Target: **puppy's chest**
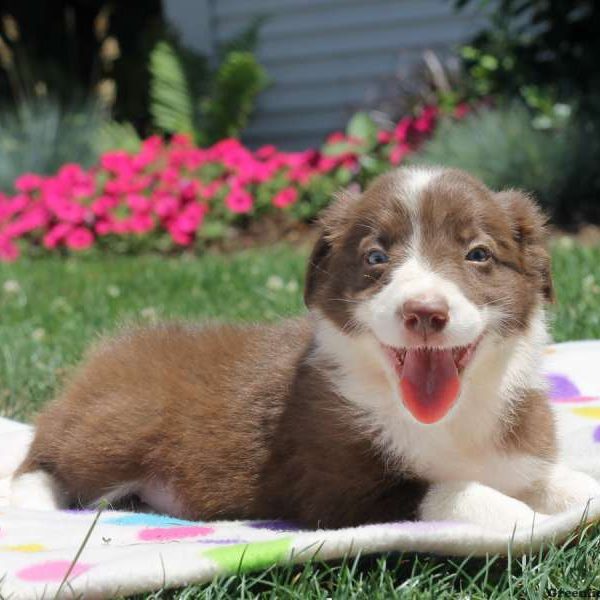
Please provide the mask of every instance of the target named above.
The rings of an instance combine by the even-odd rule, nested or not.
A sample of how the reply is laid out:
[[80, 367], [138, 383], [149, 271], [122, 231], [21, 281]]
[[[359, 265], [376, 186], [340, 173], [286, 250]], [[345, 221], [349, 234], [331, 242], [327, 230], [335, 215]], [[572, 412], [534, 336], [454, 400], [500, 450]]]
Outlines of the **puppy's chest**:
[[396, 468], [433, 483], [447, 481], [476, 481], [494, 488], [506, 494], [515, 496], [529, 487], [542, 473], [547, 466], [544, 461], [533, 456], [507, 450], [498, 442], [503, 416], [499, 399], [490, 391], [489, 401], [481, 402], [481, 392], [476, 396], [462, 396], [460, 410], [440, 423], [429, 425], [418, 424], [403, 406], [400, 396], [389, 383], [375, 371], [366, 369], [355, 363], [352, 368], [340, 372], [335, 384], [339, 393], [350, 405], [360, 409], [356, 414], [358, 428], [368, 432], [372, 441], [379, 449], [388, 468]]
[[510, 495], [517, 495], [531, 485], [532, 481], [536, 479], [544, 466], [543, 462], [533, 456], [507, 452], [493, 444], [491, 432], [487, 438], [459, 429], [453, 431], [449, 428], [437, 427], [428, 430], [421, 426], [400, 419], [394, 427], [390, 425], [380, 431], [379, 438], [384, 451], [392, 456], [405, 469], [431, 482], [454, 481], [477, 481]]
[[[529, 486], [540, 474], [545, 465], [543, 461], [530, 455], [508, 451], [496, 442], [499, 423], [492, 411], [486, 414], [456, 415], [453, 420], [431, 426], [417, 423], [402, 408], [400, 399], [393, 394], [386, 394], [380, 387], [377, 394], [369, 394], [370, 401], [359, 403], [364, 410], [361, 417], [373, 436], [373, 441], [380, 449], [388, 464], [431, 482], [454, 481], [477, 481], [510, 495], [517, 495]], [[370, 391], [375, 392], [374, 386]]]

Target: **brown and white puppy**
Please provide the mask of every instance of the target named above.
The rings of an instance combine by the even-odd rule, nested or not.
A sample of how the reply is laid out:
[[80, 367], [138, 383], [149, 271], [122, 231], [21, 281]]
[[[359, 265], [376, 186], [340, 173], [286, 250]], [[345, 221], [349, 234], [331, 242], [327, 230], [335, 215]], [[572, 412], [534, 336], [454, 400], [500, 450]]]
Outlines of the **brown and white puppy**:
[[336, 527], [400, 519], [463, 520], [506, 531], [544, 517], [600, 494], [600, 486], [590, 478], [557, 464], [553, 422], [540, 370], [546, 335], [543, 304], [552, 297], [550, 259], [544, 248], [544, 219], [532, 201], [518, 191], [494, 193], [464, 172], [440, 169], [399, 169], [380, 177], [360, 198], [341, 197], [322, 218], [322, 234], [310, 258], [305, 294], [310, 315], [275, 325], [197, 327], [175, 323], [130, 330], [96, 345], [63, 394], [40, 415], [35, 439], [12, 484], [12, 505], [36, 509], [93, 503], [104, 497], [112, 501], [133, 493], [157, 510], [190, 519], [285, 518], [310, 526]]

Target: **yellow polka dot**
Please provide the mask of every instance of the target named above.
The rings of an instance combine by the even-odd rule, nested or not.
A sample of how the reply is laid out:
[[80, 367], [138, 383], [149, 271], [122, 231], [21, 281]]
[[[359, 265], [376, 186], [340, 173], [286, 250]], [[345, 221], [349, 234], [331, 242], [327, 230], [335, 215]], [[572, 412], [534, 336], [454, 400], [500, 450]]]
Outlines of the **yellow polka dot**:
[[571, 409], [572, 413], [582, 417], [591, 419], [596, 420], [600, 420], [600, 407], [577, 407]]
[[8, 551], [31, 553], [40, 552], [46, 550], [45, 546], [39, 544], [33, 543], [31, 544], [13, 545], [5, 547]]

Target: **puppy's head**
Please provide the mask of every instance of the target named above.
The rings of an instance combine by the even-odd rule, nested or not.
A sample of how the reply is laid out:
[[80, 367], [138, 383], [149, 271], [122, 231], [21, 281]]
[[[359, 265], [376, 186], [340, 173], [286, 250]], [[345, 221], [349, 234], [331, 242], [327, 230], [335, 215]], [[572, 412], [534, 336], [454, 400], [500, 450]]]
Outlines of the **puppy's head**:
[[445, 416], [458, 398], [464, 376], [486, 336], [504, 338], [523, 334], [543, 302], [552, 299], [550, 260], [545, 248], [544, 217], [529, 197], [518, 191], [494, 193], [477, 180], [460, 171], [440, 169], [399, 169], [379, 177], [360, 197], [340, 197], [322, 217], [322, 234], [310, 258], [305, 294], [306, 303], [336, 327], [350, 341], [365, 336], [375, 340], [387, 370], [394, 373], [404, 404], [416, 419], [424, 423], [434, 423]]

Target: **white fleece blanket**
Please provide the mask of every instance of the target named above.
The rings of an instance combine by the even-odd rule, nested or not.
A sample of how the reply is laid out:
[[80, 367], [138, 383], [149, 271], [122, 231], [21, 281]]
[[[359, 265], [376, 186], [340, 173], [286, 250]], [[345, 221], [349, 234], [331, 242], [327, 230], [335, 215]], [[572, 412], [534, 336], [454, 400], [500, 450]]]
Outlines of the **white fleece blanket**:
[[[410, 551], [452, 555], [483, 555], [487, 553], [507, 553], [510, 546], [513, 554], [536, 549], [543, 543], [563, 540], [583, 525], [600, 519], [600, 498], [592, 501], [586, 510], [579, 508], [550, 518], [534, 528], [517, 530], [512, 538], [468, 524], [449, 522], [397, 522], [337, 530], [303, 531], [285, 522], [188, 522], [161, 515], [104, 511], [93, 525], [98, 514], [86, 511], [37, 512], [6, 508], [6, 489], [0, 489], [0, 597], [15, 599], [53, 598], [60, 587], [60, 597], [102, 598], [208, 581], [221, 574], [266, 568], [276, 563], [303, 562], [314, 558], [327, 559], [389, 551]], [[546, 369], [552, 384], [552, 399], [558, 418], [562, 455], [569, 464], [600, 479], [600, 341], [561, 343], [547, 349]], [[23, 456], [31, 440], [32, 430], [27, 426], [0, 418], [0, 478], [9, 476]], [[91, 532], [82, 552], [78, 552], [91, 528]]]

